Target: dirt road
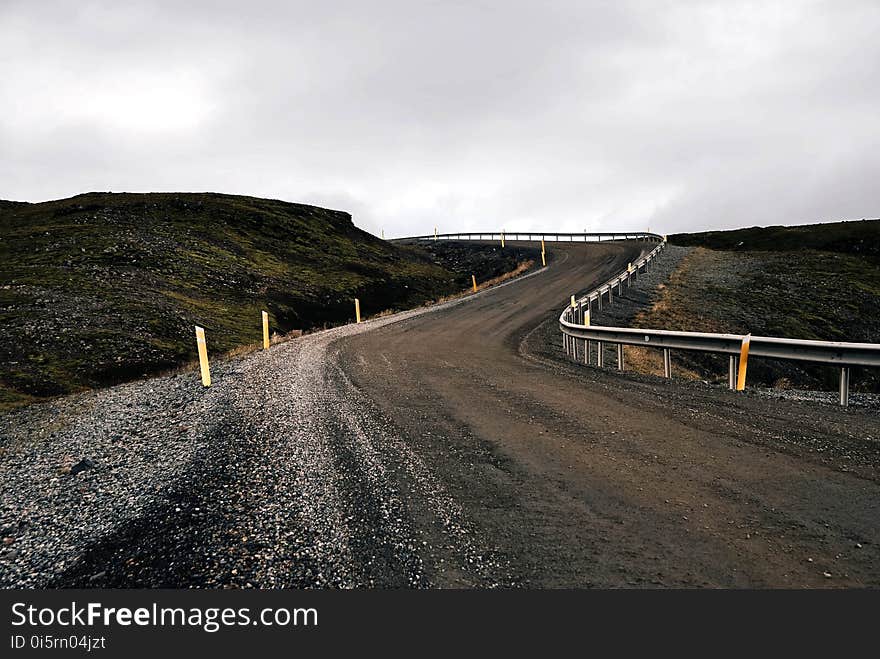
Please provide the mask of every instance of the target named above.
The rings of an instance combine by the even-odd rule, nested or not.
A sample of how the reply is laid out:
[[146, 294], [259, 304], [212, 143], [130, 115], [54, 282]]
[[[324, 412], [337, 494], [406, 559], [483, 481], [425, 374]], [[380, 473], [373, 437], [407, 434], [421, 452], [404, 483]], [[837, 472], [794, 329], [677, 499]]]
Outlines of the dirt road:
[[[555, 248], [556, 261], [548, 271], [459, 306], [356, 336], [338, 345], [342, 364], [356, 386], [393, 418], [400, 435], [437, 475], [490, 545], [500, 548], [517, 583], [539, 586], [880, 586], [880, 489], [877, 482], [879, 423], [876, 412], [838, 409], [618, 374], [560, 362], [555, 317], [574, 289], [596, 282], [624, 268], [633, 248], [562, 245]], [[439, 584], [457, 585], [455, 574], [433, 576]]]
[[205, 390], [191, 371], [38, 404], [0, 416], [0, 584], [4, 587], [318, 587], [847, 586], [880, 585], [880, 424], [876, 412], [804, 403], [580, 367], [561, 360], [556, 318], [568, 296], [623, 268], [639, 248], [633, 245], [561, 245], [552, 248], [552, 267], [462, 300], [322, 332], [211, 366], [214, 384]]

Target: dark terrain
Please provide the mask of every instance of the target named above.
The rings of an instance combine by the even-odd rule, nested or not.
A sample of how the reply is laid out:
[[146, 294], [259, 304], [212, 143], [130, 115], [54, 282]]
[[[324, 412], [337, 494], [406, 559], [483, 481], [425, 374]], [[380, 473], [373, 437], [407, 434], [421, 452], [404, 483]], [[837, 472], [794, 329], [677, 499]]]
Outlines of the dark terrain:
[[535, 249], [475, 250], [440, 242], [427, 250], [385, 242], [355, 227], [347, 213], [287, 202], [217, 194], [128, 194], [90, 193], [67, 199], [41, 203], [0, 202], [0, 408], [49, 396], [117, 383], [177, 367], [195, 358], [194, 324], [206, 327], [209, 351], [213, 356], [260, 340], [260, 310], [268, 310], [272, 331], [307, 330], [348, 322], [354, 315], [353, 297], [359, 297], [363, 316], [411, 307], [468, 289], [472, 272], [481, 282], [515, 269], [520, 262], [535, 258]]
[[[671, 244], [696, 248], [685, 256], [657, 296], [653, 305], [632, 319], [635, 326], [677, 330], [719, 332], [847, 342], [880, 342], [880, 219], [789, 227], [756, 228], [668, 236]], [[749, 382], [756, 385], [803, 389], [834, 390], [839, 375], [837, 369], [805, 363], [755, 359], [749, 366]], [[725, 380], [727, 360], [715, 356], [680, 352], [675, 361], [694, 378]], [[874, 369], [854, 369], [851, 386], [857, 391], [880, 392], [880, 374]]]
[[202, 388], [197, 373], [186, 372], [56, 399], [1, 414], [0, 583], [7, 587], [620, 587], [880, 587], [880, 419], [873, 410], [767, 398], [754, 390], [738, 393], [696, 382], [672, 381], [574, 364], [561, 356], [557, 318], [569, 297], [618, 272], [647, 246], [636, 244], [550, 244], [551, 267], [447, 303], [319, 332], [215, 364], [213, 387]]
[[880, 219], [787, 226], [754, 227], [732, 230], [673, 234], [668, 237], [670, 243], [686, 246], [699, 246], [719, 250], [796, 252], [814, 250], [846, 254], [880, 262]]

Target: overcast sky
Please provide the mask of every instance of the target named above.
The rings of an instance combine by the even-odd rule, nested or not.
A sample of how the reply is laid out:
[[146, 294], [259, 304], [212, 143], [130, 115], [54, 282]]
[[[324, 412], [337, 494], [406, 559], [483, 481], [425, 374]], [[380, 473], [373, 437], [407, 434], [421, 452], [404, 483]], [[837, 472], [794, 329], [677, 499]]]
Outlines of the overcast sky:
[[214, 191], [283, 199], [348, 210], [363, 229], [388, 235], [488, 229], [601, 230], [649, 227], [659, 232], [880, 217], [880, 1], [861, 2], [460, 1], [310, 2], [246, 0], [219, 2], [0, 0], [0, 198], [39, 201], [90, 191]]

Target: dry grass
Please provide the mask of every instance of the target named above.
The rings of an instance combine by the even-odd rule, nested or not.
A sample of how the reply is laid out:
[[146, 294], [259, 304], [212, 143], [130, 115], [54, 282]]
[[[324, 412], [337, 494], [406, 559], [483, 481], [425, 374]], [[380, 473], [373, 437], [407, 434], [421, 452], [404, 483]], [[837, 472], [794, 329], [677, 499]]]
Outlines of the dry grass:
[[[658, 349], [651, 349], [638, 346], [624, 346], [625, 356], [624, 360], [626, 369], [639, 373], [663, 377], [664, 373], [662, 351]], [[698, 373], [677, 363], [675, 359], [675, 353], [673, 350], [672, 360], [673, 377], [694, 380], [702, 379]]]
[[[477, 286], [478, 291], [487, 288], [494, 286], [516, 277], [522, 274], [533, 267], [535, 262], [534, 260], [528, 260], [519, 263], [515, 269], [503, 274], [498, 277], [489, 280]], [[465, 293], [472, 290], [473, 289], [468, 289]]]
[[[704, 248], [696, 248], [683, 258], [678, 267], [671, 275], [667, 284], [659, 284], [656, 290], [660, 294], [650, 308], [639, 312], [633, 320], [632, 327], [670, 330], [689, 331], [720, 332], [726, 331], [719, 324], [704, 317], [699, 318], [698, 326], [695, 326], [695, 319], [679, 298], [683, 282], [687, 281], [693, 269], [703, 267], [705, 261], [711, 258], [712, 252]], [[640, 373], [663, 377], [664, 373], [662, 350], [628, 345], [625, 349], [625, 361], [627, 368]], [[694, 380], [702, 379], [700, 373], [676, 363], [674, 352], [672, 352], [673, 377]]]
[[[477, 292], [490, 288], [520, 275], [532, 268], [536, 261], [530, 259], [519, 263], [515, 269], [477, 285]], [[433, 306], [468, 296], [474, 294], [473, 288], [469, 287], [459, 292], [444, 296], [425, 303], [421, 306], [428, 307]], [[389, 315], [396, 312], [389, 310], [381, 312], [378, 316], [371, 316], [371, 318], [381, 317], [385, 315]]]

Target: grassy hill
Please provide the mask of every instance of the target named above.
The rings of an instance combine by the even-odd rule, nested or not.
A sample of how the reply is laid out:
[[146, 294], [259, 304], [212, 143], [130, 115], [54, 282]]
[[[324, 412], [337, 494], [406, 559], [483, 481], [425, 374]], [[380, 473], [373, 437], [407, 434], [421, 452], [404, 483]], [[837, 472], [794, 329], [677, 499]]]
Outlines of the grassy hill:
[[[697, 247], [685, 258], [662, 291], [656, 305], [637, 319], [640, 326], [695, 331], [728, 332], [807, 339], [865, 342], [880, 342], [880, 219], [789, 227], [755, 228], [668, 236], [670, 243]], [[837, 370], [805, 363], [757, 360], [749, 365], [749, 380], [755, 384], [823, 389], [834, 389], [837, 381]], [[695, 354], [679, 356], [680, 364], [701, 378], [723, 377], [725, 360]], [[854, 374], [853, 385], [857, 389], [880, 391], [880, 373], [867, 370]]]
[[216, 194], [128, 194], [90, 193], [63, 200], [40, 203], [0, 202], [0, 406], [117, 382], [162, 371], [195, 358], [194, 324], [206, 327], [210, 352], [217, 353], [260, 340], [260, 309], [268, 310], [273, 331], [305, 330], [349, 321], [354, 316], [353, 297], [360, 297], [363, 315], [415, 306], [468, 287], [472, 270], [481, 281], [515, 268], [524, 255], [515, 249], [471, 255], [436, 248], [433, 255], [417, 248], [390, 244], [356, 228], [347, 213], [280, 201]]

